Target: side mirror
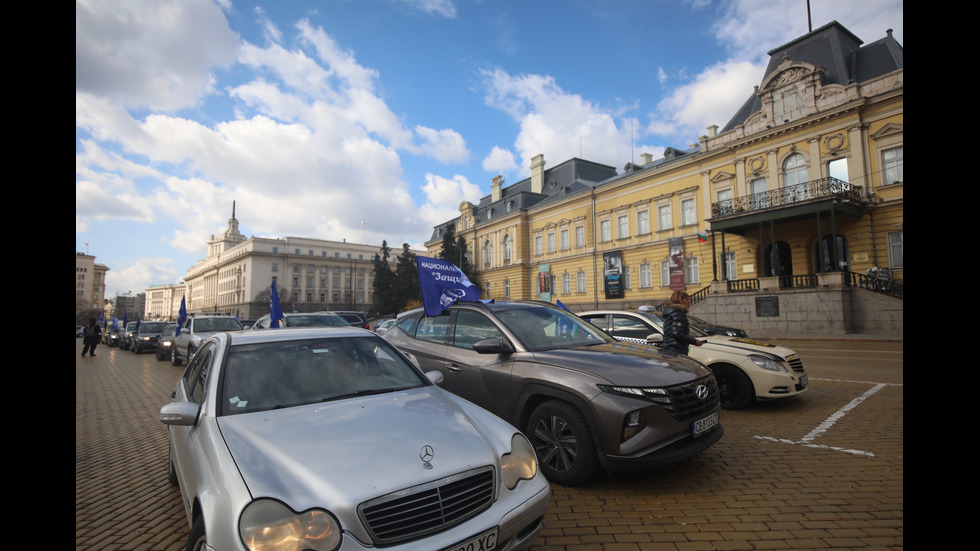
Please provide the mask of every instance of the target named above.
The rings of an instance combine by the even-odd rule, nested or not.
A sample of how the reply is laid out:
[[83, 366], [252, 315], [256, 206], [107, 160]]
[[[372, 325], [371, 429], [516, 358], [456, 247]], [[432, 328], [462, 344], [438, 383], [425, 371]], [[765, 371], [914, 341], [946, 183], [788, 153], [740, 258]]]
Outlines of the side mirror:
[[425, 376], [434, 384], [438, 385], [444, 380], [444, 376], [442, 372], [437, 371], [433, 371], [425, 372]]
[[477, 341], [473, 346], [473, 350], [481, 354], [493, 354], [510, 353], [514, 351], [513, 347], [509, 343], [502, 341], [497, 337], [493, 337]]
[[662, 344], [664, 340], [663, 335], [659, 333], [655, 333], [647, 336], [646, 340], [650, 344]]
[[185, 426], [193, 426], [196, 422], [200, 410], [200, 406], [191, 402], [173, 402], [163, 406], [160, 411], [159, 416], [159, 420], [166, 425]]

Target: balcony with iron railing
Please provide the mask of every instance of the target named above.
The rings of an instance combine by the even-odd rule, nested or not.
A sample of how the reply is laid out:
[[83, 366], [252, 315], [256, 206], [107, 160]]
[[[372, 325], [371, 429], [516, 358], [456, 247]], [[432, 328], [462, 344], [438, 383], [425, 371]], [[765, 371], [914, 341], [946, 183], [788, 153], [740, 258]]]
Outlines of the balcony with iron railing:
[[836, 199], [842, 202], [857, 202], [861, 200], [861, 186], [855, 185], [833, 177], [828, 177], [741, 197], [719, 201], [712, 204], [712, 217], [717, 219], [755, 213], [759, 211], [781, 207], [793, 206], [832, 199]]

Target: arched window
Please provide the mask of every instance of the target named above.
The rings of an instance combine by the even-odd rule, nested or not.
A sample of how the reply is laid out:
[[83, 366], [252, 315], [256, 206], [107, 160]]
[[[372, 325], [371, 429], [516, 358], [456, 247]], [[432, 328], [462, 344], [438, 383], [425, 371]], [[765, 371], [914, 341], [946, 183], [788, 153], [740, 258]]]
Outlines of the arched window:
[[808, 181], [808, 176], [805, 156], [799, 153], [794, 153], [785, 159], [783, 166], [783, 186], [787, 187], [803, 183]]
[[503, 259], [504, 263], [509, 263], [511, 258], [511, 240], [509, 235], [505, 235], [503, 239]]
[[794, 153], [785, 159], [783, 163], [783, 194], [785, 202], [790, 203], [809, 199], [811, 195], [808, 185], [804, 185], [809, 181], [805, 157], [799, 153]]
[[489, 267], [491, 263], [492, 253], [492, 248], [491, 244], [489, 240], [486, 240], [484, 247], [484, 263], [485, 267]]

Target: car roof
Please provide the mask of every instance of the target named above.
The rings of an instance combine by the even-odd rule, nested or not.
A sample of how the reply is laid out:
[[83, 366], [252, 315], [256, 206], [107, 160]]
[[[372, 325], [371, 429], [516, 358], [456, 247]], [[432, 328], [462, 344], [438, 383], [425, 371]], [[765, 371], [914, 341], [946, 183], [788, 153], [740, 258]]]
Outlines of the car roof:
[[296, 340], [305, 340], [315, 338], [371, 337], [380, 338], [372, 332], [363, 329], [352, 327], [343, 327], [280, 328], [258, 331], [236, 332], [233, 336], [227, 335], [231, 340], [231, 345], [235, 346], [247, 344], [256, 344], [272, 342], [280, 342]]
[[[543, 308], [562, 309], [555, 305], [544, 301], [526, 300], [513, 300], [499, 301], [495, 300], [491, 302], [458, 301], [449, 307], [459, 309], [481, 309], [494, 312], [512, 310], [526, 308], [529, 306], [535, 306]], [[407, 312], [398, 315], [398, 318], [425, 310], [423, 307], [418, 307]]]

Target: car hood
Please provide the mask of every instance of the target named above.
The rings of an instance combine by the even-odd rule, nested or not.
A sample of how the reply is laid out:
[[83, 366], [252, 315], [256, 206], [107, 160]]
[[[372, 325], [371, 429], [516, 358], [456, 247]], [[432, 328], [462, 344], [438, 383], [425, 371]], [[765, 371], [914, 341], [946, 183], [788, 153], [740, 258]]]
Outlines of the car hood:
[[535, 361], [569, 369], [589, 373], [610, 383], [621, 385], [648, 385], [667, 386], [685, 383], [709, 375], [710, 371], [698, 362], [687, 357], [642, 345], [624, 342], [587, 346], [573, 348], [538, 351], [531, 353]]
[[[509, 451], [511, 435], [516, 431], [497, 418], [460, 399], [460, 404], [435, 385], [412, 390], [269, 411], [220, 417], [218, 423], [226, 443], [253, 497], [277, 497], [298, 511], [317, 506], [352, 511], [360, 502], [401, 489], [479, 467], [495, 464], [497, 454]], [[434, 452], [429, 469], [419, 456], [423, 446], [430, 446]]]
[[793, 350], [784, 346], [771, 344], [755, 340], [744, 338], [713, 335], [705, 338], [707, 342], [704, 346], [719, 351], [746, 355], [751, 354], [774, 355], [784, 359], [796, 354]]

